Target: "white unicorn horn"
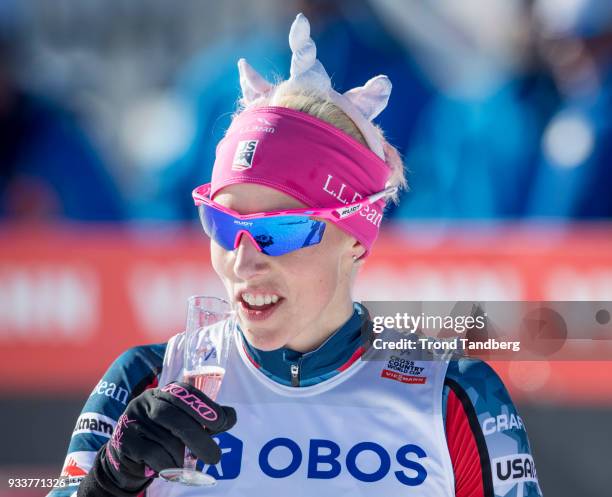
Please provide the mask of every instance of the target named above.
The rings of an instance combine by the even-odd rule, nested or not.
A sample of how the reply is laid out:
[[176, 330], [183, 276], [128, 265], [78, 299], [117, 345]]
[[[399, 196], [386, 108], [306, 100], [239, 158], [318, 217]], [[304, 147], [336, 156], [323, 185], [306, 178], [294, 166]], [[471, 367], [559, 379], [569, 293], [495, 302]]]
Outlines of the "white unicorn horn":
[[316, 46], [310, 35], [310, 25], [308, 19], [301, 13], [299, 13], [292, 24], [289, 35], [289, 44], [292, 51], [292, 56], [290, 72], [290, 80], [305, 86], [309, 86], [325, 91], [331, 89], [331, 82], [329, 77], [322, 65], [317, 59]]
[[316, 46], [310, 36], [310, 25], [308, 19], [300, 12], [292, 23], [289, 34], [289, 44], [292, 51], [292, 56], [290, 72], [290, 77], [295, 78], [311, 69], [316, 60]]
[[344, 93], [344, 94], [351, 102], [362, 113], [364, 117], [370, 121], [380, 114], [386, 108], [391, 91], [392, 85], [388, 77], [384, 75], [379, 75], [369, 80], [364, 86], [355, 88]]
[[243, 57], [238, 62], [238, 67], [240, 79], [240, 84], [244, 103], [248, 104], [259, 98], [268, 94], [272, 88], [274, 86], [266, 80], [251, 66], [247, 62]]

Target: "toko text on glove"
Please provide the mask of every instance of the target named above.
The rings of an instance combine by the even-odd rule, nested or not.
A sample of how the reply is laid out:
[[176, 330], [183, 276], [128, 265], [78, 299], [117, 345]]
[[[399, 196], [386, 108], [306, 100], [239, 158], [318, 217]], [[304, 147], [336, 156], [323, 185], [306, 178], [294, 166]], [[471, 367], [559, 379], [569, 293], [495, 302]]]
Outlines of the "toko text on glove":
[[186, 383], [170, 383], [164, 387], [148, 390], [132, 400], [118, 421], [111, 439], [99, 450], [92, 469], [80, 484], [77, 495], [81, 497], [103, 497], [112, 496], [127, 497], [136, 495], [149, 485], [160, 471], [167, 468], [183, 467], [186, 446], [200, 459], [207, 464], [217, 464], [220, 460], [222, 452], [211, 436], [231, 429], [237, 421], [234, 408], [217, 404], [198, 389]]

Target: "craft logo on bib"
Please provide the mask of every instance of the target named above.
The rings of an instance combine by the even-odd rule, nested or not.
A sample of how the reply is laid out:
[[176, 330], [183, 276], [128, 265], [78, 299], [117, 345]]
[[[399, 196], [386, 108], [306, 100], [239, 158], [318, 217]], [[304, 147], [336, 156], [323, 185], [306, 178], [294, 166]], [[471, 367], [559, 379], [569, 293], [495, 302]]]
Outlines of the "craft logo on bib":
[[232, 163], [232, 170], [241, 171], [251, 168], [258, 142], [258, 140], [245, 140], [241, 141], [239, 140]]

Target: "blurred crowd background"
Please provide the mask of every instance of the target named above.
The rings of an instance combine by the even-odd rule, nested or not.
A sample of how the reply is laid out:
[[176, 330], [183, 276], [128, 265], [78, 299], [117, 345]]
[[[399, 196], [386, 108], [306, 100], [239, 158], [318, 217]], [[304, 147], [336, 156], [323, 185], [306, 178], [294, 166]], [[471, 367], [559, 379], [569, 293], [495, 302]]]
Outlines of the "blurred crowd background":
[[340, 91], [362, 85], [372, 74], [387, 73], [395, 86], [390, 103], [378, 122], [402, 153], [408, 166], [411, 189], [390, 216], [391, 220], [513, 219], [552, 218], [558, 221], [612, 217], [611, 175], [612, 129], [609, 118], [612, 94], [612, 6], [601, 0], [468, 0], [462, 2], [374, 0], [322, 1], [183, 1], [179, 6], [160, 0], [134, 1], [4, 0], [0, 7], [0, 211], [2, 218], [21, 221], [60, 218], [75, 220], [133, 222], [194, 219], [190, 188], [209, 179], [216, 141], [222, 136], [238, 98], [237, 59], [244, 56], [267, 77], [287, 77], [290, 55], [287, 40], [288, 26], [297, 11], [304, 11], [310, 19], [320, 58]]
[[[210, 178], [216, 144], [228, 125], [240, 93], [236, 61], [242, 56], [269, 79], [286, 78], [289, 71], [288, 29], [297, 12], [304, 12], [310, 21], [319, 57], [339, 92], [361, 85], [375, 74], [388, 74], [394, 86], [389, 105], [377, 120], [405, 160], [410, 188], [389, 212], [385, 230], [399, 237], [422, 235], [428, 244], [415, 250], [435, 269], [440, 263], [431, 256], [431, 233], [437, 241], [459, 236], [439, 258], [468, 239], [477, 260], [512, 250], [524, 254], [532, 242], [562, 260], [564, 269], [548, 282], [549, 293], [511, 293], [512, 278], [503, 280], [492, 295], [488, 279], [480, 298], [509, 297], [612, 298], [612, 118], [612, 3], [602, 0], [464, 0], [460, 2], [401, 0], [180, 0], [1, 0], [0, 5], [0, 246], [0, 347], [4, 359], [28, 342], [11, 313], [28, 298], [28, 286], [15, 284], [14, 267], [28, 263], [21, 277], [42, 261], [57, 266], [53, 254], [61, 254], [63, 266], [73, 261], [77, 271], [106, 257], [102, 273], [127, 272], [137, 256], [122, 264], [117, 254], [126, 247], [146, 249], [163, 242], [164, 250], [148, 255], [158, 265], [172, 264], [173, 239], [183, 248], [195, 246], [191, 235], [180, 235], [198, 222], [189, 192]], [[612, 442], [612, 399], [602, 398], [565, 403], [526, 398], [522, 405], [545, 495], [607, 495], [612, 484], [608, 470], [612, 457], [604, 441]], [[103, 368], [45, 391], [0, 386], [3, 428], [28, 425], [29, 438], [24, 443], [17, 429], [2, 437], [15, 449], [0, 454], [0, 496], [5, 492], [6, 475], [59, 471], [71, 428], [93, 379]], [[446, 284], [429, 284], [428, 297], [474, 298], [472, 294], [445, 294]], [[62, 279], [69, 304], [80, 308], [83, 293]], [[539, 259], [515, 262], [530, 278], [538, 279]], [[151, 266], [146, 266], [129, 281], [151, 286]], [[117, 338], [114, 349], [105, 343], [101, 363], [128, 343]], [[185, 283], [183, 289], [197, 286], [197, 276], [176, 270]], [[591, 279], [581, 277], [581, 267], [598, 260]], [[163, 229], [163, 236], [143, 236], [148, 229]], [[503, 259], [505, 271], [511, 271], [514, 258]], [[589, 371], [581, 377], [584, 382], [597, 381]], [[163, 301], [171, 291], [166, 287], [156, 296]], [[48, 348], [49, 336], [32, 345]], [[426, 270], [412, 281], [428, 280]], [[152, 320], [167, 325], [159, 312]], [[51, 378], [56, 366], [48, 358]], [[81, 327], [85, 313], [74, 318]], [[418, 299], [422, 287], [408, 296]], [[393, 259], [401, 267], [409, 261]]]

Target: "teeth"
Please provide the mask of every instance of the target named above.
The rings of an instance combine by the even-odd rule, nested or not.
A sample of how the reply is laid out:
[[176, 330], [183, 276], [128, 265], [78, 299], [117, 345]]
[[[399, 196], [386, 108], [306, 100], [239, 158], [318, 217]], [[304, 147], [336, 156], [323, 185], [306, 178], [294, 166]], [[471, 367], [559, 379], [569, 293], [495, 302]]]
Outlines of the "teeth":
[[261, 294], [255, 295], [248, 293], [243, 293], [242, 298], [245, 302], [252, 306], [261, 306], [269, 304], [278, 302], [280, 297], [274, 294], [269, 294], [263, 295]]

